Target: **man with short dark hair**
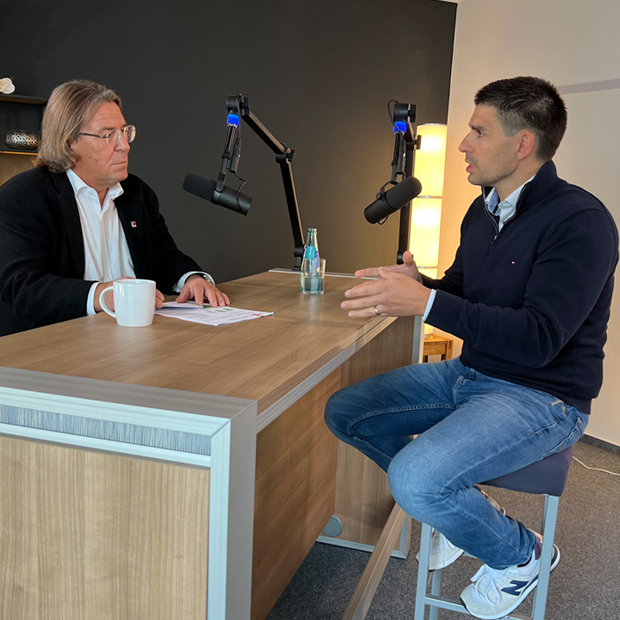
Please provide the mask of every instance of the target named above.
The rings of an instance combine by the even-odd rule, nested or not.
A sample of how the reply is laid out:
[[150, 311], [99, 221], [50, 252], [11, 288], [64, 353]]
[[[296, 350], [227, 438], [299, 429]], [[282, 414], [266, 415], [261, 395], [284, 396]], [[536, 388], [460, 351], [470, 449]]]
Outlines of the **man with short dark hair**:
[[[409, 366], [367, 380], [336, 393], [327, 404], [326, 422], [338, 438], [356, 447], [386, 470], [395, 501], [411, 516], [435, 528], [430, 560], [431, 568], [442, 568], [457, 559], [465, 549], [485, 563], [460, 597], [472, 616], [497, 619], [512, 612], [537, 583], [541, 537], [505, 514], [473, 485], [515, 471], [572, 445], [583, 435], [592, 401], [601, 387], [603, 353], [618, 255], [618, 234], [610, 213], [593, 195], [558, 178], [552, 159], [566, 129], [566, 111], [560, 95], [549, 82], [528, 76], [489, 83], [477, 93], [469, 130], [458, 149], [465, 154], [470, 183], [484, 188], [463, 218], [460, 244], [453, 264], [438, 281], [419, 274], [411, 253], [405, 252], [404, 264], [358, 271], [356, 277], [379, 276], [347, 291], [342, 305], [351, 317], [419, 315], [427, 322], [464, 340], [461, 358], [439, 363]], [[520, 589], [509, 584], [515, 579], [526, 584]], [[553, 567], [559, 562], [559, 550], [554, 548]]]
[[[179, 293], [178, 302], [194, 299], [198, 305], [207, 302], [214, 306], [228, 305], [228, 297], [216, 288], [212, 278], [189, 257], [180, 251], [168, 231], [154, 191], [137, 177], [127, 172], [128, 153], [136, 132], [135, 127], [126, 123], [121, 110], [121, 100], [111, 89], [87, 80], [74, 80], [58, 86], [51, 95], [42, 123], [42, 141], [35, 169], [13, 177], [0, 188], [0, 336], [100, 312], [99, 293], [114, 280], [125, 277], [135, 277], [155, 280], [158, 287], [156, 305], [161, 306], [164, 293]], [[113, 306], [112, 294], [108, 293], [108, 305]]]

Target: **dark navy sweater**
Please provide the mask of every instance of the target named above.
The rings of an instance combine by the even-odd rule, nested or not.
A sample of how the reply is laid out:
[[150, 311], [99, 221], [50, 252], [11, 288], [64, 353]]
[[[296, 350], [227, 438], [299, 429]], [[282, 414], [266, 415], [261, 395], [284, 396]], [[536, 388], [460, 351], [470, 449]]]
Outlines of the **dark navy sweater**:
[[584, 190], [558, 178], [554, 164], [548, 161], [522, 191], [514, 217], [506, 222], [500, 233], [481, 196], [473, 202], [462, 223], [460, 245], [453, 264], [439, 281], [423, 277], [425, 285], [438, 290], [426, 322], [464, 340], [461, 360], [463, 364], [487, 375], [546, 392], [587, 413], [602, 384], [602, 361], [618, 254], [618, 233], [611, 215], [600, 201]]

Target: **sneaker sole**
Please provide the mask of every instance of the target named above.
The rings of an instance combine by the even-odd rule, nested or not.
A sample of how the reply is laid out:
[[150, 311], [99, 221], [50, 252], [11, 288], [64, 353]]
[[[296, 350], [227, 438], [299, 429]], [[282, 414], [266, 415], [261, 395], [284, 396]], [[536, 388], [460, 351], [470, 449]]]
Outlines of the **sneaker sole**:
[[[509, 608], [493, 615], [485, 615], [475, 614], [468, 609], [462, 598], [460, 598], [461, 603], [470, 615], [483, 620], [498, 620], [507, 616], [515, 610], [525, 599], [529, 594], [538, 584], [538, 575], [535, 580], [530, 584], [516, 600], [514, 604]], [[560, 552], [558, 547], [554, 544], [552, 559], [550, 569], [551, 573], [559, 563], [560, 559]]]

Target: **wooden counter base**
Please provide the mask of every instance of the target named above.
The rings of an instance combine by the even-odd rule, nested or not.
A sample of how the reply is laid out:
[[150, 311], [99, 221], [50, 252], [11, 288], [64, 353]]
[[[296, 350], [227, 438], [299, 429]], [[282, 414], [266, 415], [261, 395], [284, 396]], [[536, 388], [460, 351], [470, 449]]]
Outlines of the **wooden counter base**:
[[[390, 491], [386, 473], [372, 461], [356, 449], [339, 441], [336, 507], [336, 516], [340, 518], [344, 526], [340, 539], [373, 546], [376, 544], [395, 503]], [[342, 378], [342, 386], [346, 387], [378, 374], [411, 364], [415, 320], [411, 317], [396, 321], [354, 355], [343, 365]], [[402, 346], [405, 342], [410, 346]]]
[[0, 617], [7, 620], [83, 620], [93, 618], [108, 618], [116, 620], [203, 620], [206, 607], [207, 577], [206, 563], [208, 532], [209, 471], [4, 437], [0, 437], [0, 471], [7, 484], [0, 485], [0, 585]]
[[252, 620], [261, 620], [267, 616], [304, 559], [334, 511], [337, 461], [336, 439], [324, 424], [323, 416], [327, 400], [340, 386], [341, 372], [337, 369], [258, 434], [255, 501], [252, 593]]

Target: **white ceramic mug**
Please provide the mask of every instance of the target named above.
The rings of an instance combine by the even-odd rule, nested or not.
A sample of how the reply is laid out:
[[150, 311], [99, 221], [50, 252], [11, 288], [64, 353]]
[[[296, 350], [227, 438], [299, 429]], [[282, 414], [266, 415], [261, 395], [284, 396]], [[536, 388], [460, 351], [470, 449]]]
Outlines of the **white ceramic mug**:
[[[115, 317], [119, 326], [137, 327], [148, 326], [152, 324], [155, 306], [156, 285], [155, 281], [143, 279], [128, 279], [114, 280], [112, 286], [105, 288], [101, 293], [99, 299], [102, 309], [111, 316]], [[109, 291], [113, 291], [115, 312], [111, 310], [105, 303], [105, 296]]]

